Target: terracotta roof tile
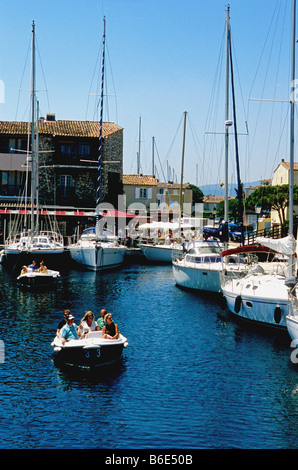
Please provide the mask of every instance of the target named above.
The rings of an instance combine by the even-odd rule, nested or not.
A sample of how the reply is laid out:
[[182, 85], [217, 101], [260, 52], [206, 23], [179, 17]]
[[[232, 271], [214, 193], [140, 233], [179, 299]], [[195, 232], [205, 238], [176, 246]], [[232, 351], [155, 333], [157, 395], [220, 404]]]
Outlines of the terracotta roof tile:
[[[170, 189], [180, 189], [181, 184], [179, 183], [169, 183], [159, 182], [157, 186], [161, 188], [165, 188], [168, 187]], [[190, 183], [183, 183], [182, 187], [185, 189], [189, 189], [189, 187]]]
[[156, 177], [148, 175], [127, 174], [123, 174], [123, 184], [130, 185], [154, 186], [156, 186], [158, 181]]
[[[281, 162], [281, 163], [288, 171], [290, 168], [290, 162]], [[294, 162], [294, 171], [297, 171], [298, 169], [298, 163], [296, 162]]]
[[[63, 120], [51, 121], [41, 120], [39, 123], [39, 133], [46, 135], [66, 136], [75, 137], [86, 137], [97, 138], [99, 135], [100, 123], [96, 121], [81, 121]], [[0, 121], [0, 134], [16, 135], [27, 134], [31, 127], [31, 123], [16, 121]], [[123, 129], [123, 128], [112, 122], [103, 122], [103, 137], [110, 135]]]

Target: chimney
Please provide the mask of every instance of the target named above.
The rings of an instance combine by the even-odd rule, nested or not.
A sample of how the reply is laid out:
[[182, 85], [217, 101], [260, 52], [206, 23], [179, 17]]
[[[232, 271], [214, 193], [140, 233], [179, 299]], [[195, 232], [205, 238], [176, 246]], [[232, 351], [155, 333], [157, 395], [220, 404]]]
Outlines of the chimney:
[[46, 121], [56, 121], [55, 117], [55, 113], [47, 113], [46, 116]]

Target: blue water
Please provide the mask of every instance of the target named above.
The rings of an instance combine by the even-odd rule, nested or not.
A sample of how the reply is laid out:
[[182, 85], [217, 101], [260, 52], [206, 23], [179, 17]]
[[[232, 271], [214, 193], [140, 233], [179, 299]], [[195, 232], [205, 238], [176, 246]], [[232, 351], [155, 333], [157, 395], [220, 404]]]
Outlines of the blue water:
[[[1, 302], [0, 309], [0, 329], [5, 348], [5, 362], [0, 365], [0, 447], [8, 449], [106, 448], [123, 449], [225, 449], [229, 448], [248, 449], [298, 448], [298, 367], [291, 362], [290, 338], [286, 335], [271, 334], [239, 324], [220, 308], [215, 299], [182, 290], [175, 285], [170, 266], [134, 265], [115, 272], [101, 274], [70, 270], [54, 291], [40, 293], [24, 292], [18, 288], [13, 277], [0, 267]], [[120, 329], [128, 337], [129, 344], [118, 367], [109, 372], [90, 373], [58, 368], [54, 363], [50, 344], [65, 307], [70, 309], [78, 322], [89, 308], [97, 315], [102, 306], [112, 313]]]

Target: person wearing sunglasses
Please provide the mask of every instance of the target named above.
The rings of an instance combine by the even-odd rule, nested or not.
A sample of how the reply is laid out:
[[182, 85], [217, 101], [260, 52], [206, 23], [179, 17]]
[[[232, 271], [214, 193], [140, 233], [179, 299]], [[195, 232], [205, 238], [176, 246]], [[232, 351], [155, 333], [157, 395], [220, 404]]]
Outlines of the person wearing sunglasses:
[[95, 322], [94, 317], [92, 311], [86, 311], [84, 316], [81, 320], [80, 324], [78, 328], [78, 336], [81, 337], [83, 333], [85, 336], [91, 331], [99, 331], [99, 328], [97, 323]]
[[104, 320], [106, 324], [103, 326], [102, 333], [102, 337], [105, 339], [117, 339], [119, 335], [118, 325], [117, 324], [113, 322], [112, 315], [113, 314], [109, 313], [105, 315]]
[[70, 310], [64, 310], [64, 317], [59, 323], [57, 329], [56, 334], [59, 338], [60, 332], [63, 327], [67, 322], [68, 315], [70, 315]]

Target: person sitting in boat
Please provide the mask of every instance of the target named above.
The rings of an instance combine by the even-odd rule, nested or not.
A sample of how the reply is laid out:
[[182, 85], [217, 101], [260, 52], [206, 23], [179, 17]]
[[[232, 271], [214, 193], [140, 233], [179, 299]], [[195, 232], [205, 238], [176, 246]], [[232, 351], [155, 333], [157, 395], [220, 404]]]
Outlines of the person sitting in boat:
[[105, 339], [117, 339], [119, 335], [118, 325], [117, 324], [113, 322], [112, 315], [113, 314], [110, 313], [106, 314], [104, 320], [106, 322], [106, 326], [105, 324], [102, 331], [102, 337]]
[[64, 346], [65, 342], [69, 341], [73, 339], [78, 339], [78, 335], [77, 331], [78, 327], [77, 326], [74, 322], [74, 316], [70, 314], [69, 314], [67, 318], [67, 322], [63, 327], [61, 331], [61, 341]]
[[33, 271], [37, 271], [39, 268], [36, 262], [36, 260], [33, 260], [31, 265], [29, 265], [29, 268]]
[[100, 331], [102, 330], [104, 325], [105, 325], [104, 318], [107, 313], [106, 309], [102, 309], [100, 312], [100, 317], [97, 319], [97, 323]]
[[64, 310], [64, 316], [63, 320], [60, 321], [57, 328], [56, 335], [59, 337], [61, 330], [62, 329], [65, 324], [66, 326], [68, 316], [70, 315], [70, 310]]
[[47, 273], [48, 273], [47, 267], [45, 266], [44, 261], [41, 261], [40, 264], [40, 269], [39, 267], [38, 272], [46, 274]]
[[99, 331], [99, 328], [97, 323], [95, 322], [94, 317], [92, 311], [86, 311], [84, 316], [82, 319], [78, 328], [78, 336], [81, 337], [83, 333], [87, 334], [91, 331]]
[[25, 274], [29, 271], [28, 270], [27, 266], [23, 265], [25, 266], [22, 266], [21, 275]]

